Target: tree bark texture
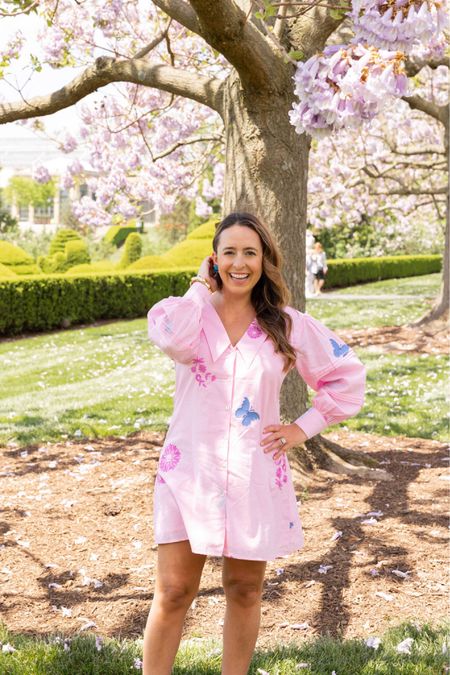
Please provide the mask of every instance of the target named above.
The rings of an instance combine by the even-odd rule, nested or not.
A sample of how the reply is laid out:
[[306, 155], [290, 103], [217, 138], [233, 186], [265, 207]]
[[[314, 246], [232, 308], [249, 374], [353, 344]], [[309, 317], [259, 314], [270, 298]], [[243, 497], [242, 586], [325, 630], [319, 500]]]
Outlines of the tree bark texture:
[[[288, 114], [293, 102], [292, 85], [287, 77], [287, 90], [280, 95], [249, 92], [243, 89], [240, 79], [232, 73], [228, 79], [223, 99], [226, 146], [226, 160], [224, 204], [224, 214], [240, 210], [254, 212], [269, 226], [283, 252], [284, 262], [283, 272], [292, 295], [291, 303], [296, 309], [304, 310], [305, 248], [309, 138], [305, 135], [299, 136], [290, 123]], [[286, 378], [281, 395], [282, 418], [293, 421], [306, 409], [306, 388], [296, 373], [292, 373]]]

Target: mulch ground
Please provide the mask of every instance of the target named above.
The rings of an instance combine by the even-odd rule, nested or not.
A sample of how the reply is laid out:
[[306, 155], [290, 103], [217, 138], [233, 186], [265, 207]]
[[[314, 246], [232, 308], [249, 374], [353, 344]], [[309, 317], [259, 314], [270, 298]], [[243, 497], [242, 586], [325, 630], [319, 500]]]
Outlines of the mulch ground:
[[[45, 444], [25, 449], [0, 448], [1, 507], [0, 536], [0, 615], [10, 630], [42, 636], [59, 631], [71, 635], [89, 626], [100, 636], [142, 636], [154, 588], [156, 555], [152, 539], [152, 488], [163, 434], [140, 433], [130, 438]], [[359, 433], [341, 431], [328, 434], [328, 438], [376, 458], [392, 475], [392, 481], [375, 482], [319, 471], [310, 477], [294, 472], [306, 542], [303, 550], [267, 565], [259, 646], [327, 633], [349, 637], [374, 635], [405, 618], [431, 622], [447, 614], [448, 550], [449, 531], [445, 511], [448, 504], [449, 468], [447, 448], [440, 442], [407, 438], [385, 438]], [[220, 637], [225, 605], [221, 584], [221, 559], [207, 559], [199, 595], [188, 614], [184, 637]]]
[[383, 352], [406, 353], [449, 354], [450, 338], [448, 321], [442, 320], [436, 320], [422, 326], [410, 326], [406, 325], [389, 327], [379, 327], [362, 329], [338, 330], [339, 336], [354, 347], [361, 347]]

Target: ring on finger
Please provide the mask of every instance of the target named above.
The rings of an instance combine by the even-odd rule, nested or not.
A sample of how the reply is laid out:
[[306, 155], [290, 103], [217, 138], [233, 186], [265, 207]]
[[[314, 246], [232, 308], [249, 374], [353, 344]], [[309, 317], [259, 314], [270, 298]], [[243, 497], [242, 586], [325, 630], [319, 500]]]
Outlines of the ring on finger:
[[287, 442], [286, 438], [285, 437], [282, 437], [278, 440], [280, 440], [280, 446], [282, 449]]

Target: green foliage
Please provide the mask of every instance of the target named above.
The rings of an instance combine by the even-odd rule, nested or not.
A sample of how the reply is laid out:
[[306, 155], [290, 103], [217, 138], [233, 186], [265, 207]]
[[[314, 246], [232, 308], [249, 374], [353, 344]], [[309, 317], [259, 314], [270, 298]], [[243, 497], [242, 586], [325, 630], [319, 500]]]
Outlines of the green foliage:
[[141, 257], [142, 249], [142, 239], [140, 235], [136, 232], [128, 235], [126, 240], [122, 257], [120, 261], [120, 267], [125, 268], [137, 261]]
[[212, 239], [214, 238], [216, 222], [219, 222], [215, 219], [210, 219], [198, 227], [194, 229], [188, 234], [187, 239], [207, 239], [212, 243]]
[[48, 330], [78, 323], [89, 323], [97, 320], [143, 316], [154, 303], [169, 295], [181, 295], [187, 290], [191, 276], [197, 270], [192, 269], [162, 272], [157, 274], [129, 273], [94, 274], [80, 276], [70, 275], [40, 276], [30, 277], [26, 280], [0, 280], [0, 335], [11, 335], [27, 331], [35, 331]]
[[417, 255], [415, 256], [397, 256], [374, 258], [361, 258], [334, 260], [328, 261], [328, 271], [325, 284], [327, 288], [344, 287], [368, 281], [424, 275], [440, 271], [442, 263], [442, 255]]
[[82, 264], [76, 265], [70, 268], [66, 273], [70, 275], [77, 274], [77, 275], [84, 274], [109, 273], [115, 270], [117, 268], [113, 262], [106, 260], [102, 260], [104, 261], [99, 261], [88, 264]]
[[31, 274], [36, 274], [40, 272], [32, 257], [22, 249], [9, 242], [0, 239], [0, 263], [7, 267], [15, 273], [20, 275]]
[[136, 233], [137, 231], [136, 225], [130, 221], [126, 226], [120, 225], [112, 225], [108, 230], [103, 238], [106, 243], [113, 244], [117, 248], [123, 245], [127, 238], [130, 233]]
[[[0, 334], [15, 334], [25, 331], [49, 330], [70, 323], [86, 323], [101, 319], [124, 318], [144, 315], [152, 303], [168, 296], [183, 294], [187, 288], [190, 277], [196, 272], [201, 261], [211, 250], [209, 241], [205, 239], [183, 241], [166, 255], [160, 256], [160, 260], [178, 265], [176, 269], [154, 272], [127, 271], [123, 273], [74, 275], [47, 277], [31, 277], [25, 280], [5, 280], [0, 283]], [[438, 256], [405, 256], [397, 258], [358, 260], [330, 261], [329, 274], [336, 286], [352, 285], [362, 281], [405, 277], [419, 275], [439, 271], [442, 259]], [[133, 264], [142, 263], [143, 259]]]
[[127, 268], [127, 272], [133, 271], [144, 270], [153, 271], [151, 270], [167, 269], [174, 268], [175, 264], [161, 256], [156, 256], [150, 255], [142, 258], [133, 263]]
[[18, 220], [12, 216], [8, 210], [0, 207], [0, 233], [2, 234], [13, 231], [17, 233], [18, 225]]
[[0, 264], [0, 277], [17, 277], [17, 273], [13, 271], [14, 270], [1, 263]]
[[212, 250], [212, 244], [210, 240], [206, 238], [204, 239], [185, 239], [160, 257], [164, 260], [177, 267], [190, 266], [198, 267], [205, 257], [211, 254]]
[[34, 259], [47, 254], [52, 236], [51, 232], [40, 232], [38, 233], [32, 230], [22, 230], [17, 227], [16, 229], [10, 230], [1, 233], [1, 239], [9, 242], [21, 248], [29, 254]]
[[23, 176], [13, 176], [10, 180], [8, 185], [4, 191], [5, 200], [9, 203], [16, 202], [18, 206], [26, 206], [30, 204], [35, 207], [48, 205], [53, 199], [56, 189], [55, 181], [52, 179], [47, 183], [42, 184], [35, 181], [31, 178]]
[[65, 253], [66, 243], [70, 241], [82, 241], [81, 236], [75, 230], [66, 228], [60, 228], [56, 233], [52, 239], [50, 244], [49, 255], [51, 256], [58, 252]]
[[87, 247], [84, 241], [80, 240], [70, 240], [66, 242], [65, 249], [65, 270], [77, 265], [88, 263], [90, 262], [90, 258], [88, 252]]

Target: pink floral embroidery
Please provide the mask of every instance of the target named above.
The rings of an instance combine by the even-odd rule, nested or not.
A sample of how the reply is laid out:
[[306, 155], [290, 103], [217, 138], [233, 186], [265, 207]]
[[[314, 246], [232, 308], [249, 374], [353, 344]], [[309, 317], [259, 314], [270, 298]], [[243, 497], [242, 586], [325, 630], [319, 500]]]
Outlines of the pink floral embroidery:
[[177, 465], [180, 460], [181, 453], [177, 446], [173, 444], [168, 444], [164, 449], [159, 462], [159, 469], [162, 471], [169, 471], [174, 469]]
[[165, 484], [166, 482], [162, 476], [158, 473], [156, 475], [156, 482], [160, 484]]
[[247, 330], [247, 333], [250, 337], [255, 339], [260, 337], [261, 336], [263, 331], [262, 330], [255, 320], [250, 324], [250, 325]]
[[192, 362], [191, 371], [194, 373], [196, 373], [195, 378], [199, 385], [205, 388], [212, 382], [216, 380], [216, 376], [208, 371], [203, 358], [194, 358]]
[[286, 484], [288, 479], [287, 474], [287, 468], [286, 459], [284, 455], [277, 460], [274, 460], [276, 465], [277, 465], [275, 481], [276, 486], [280, 489]]

